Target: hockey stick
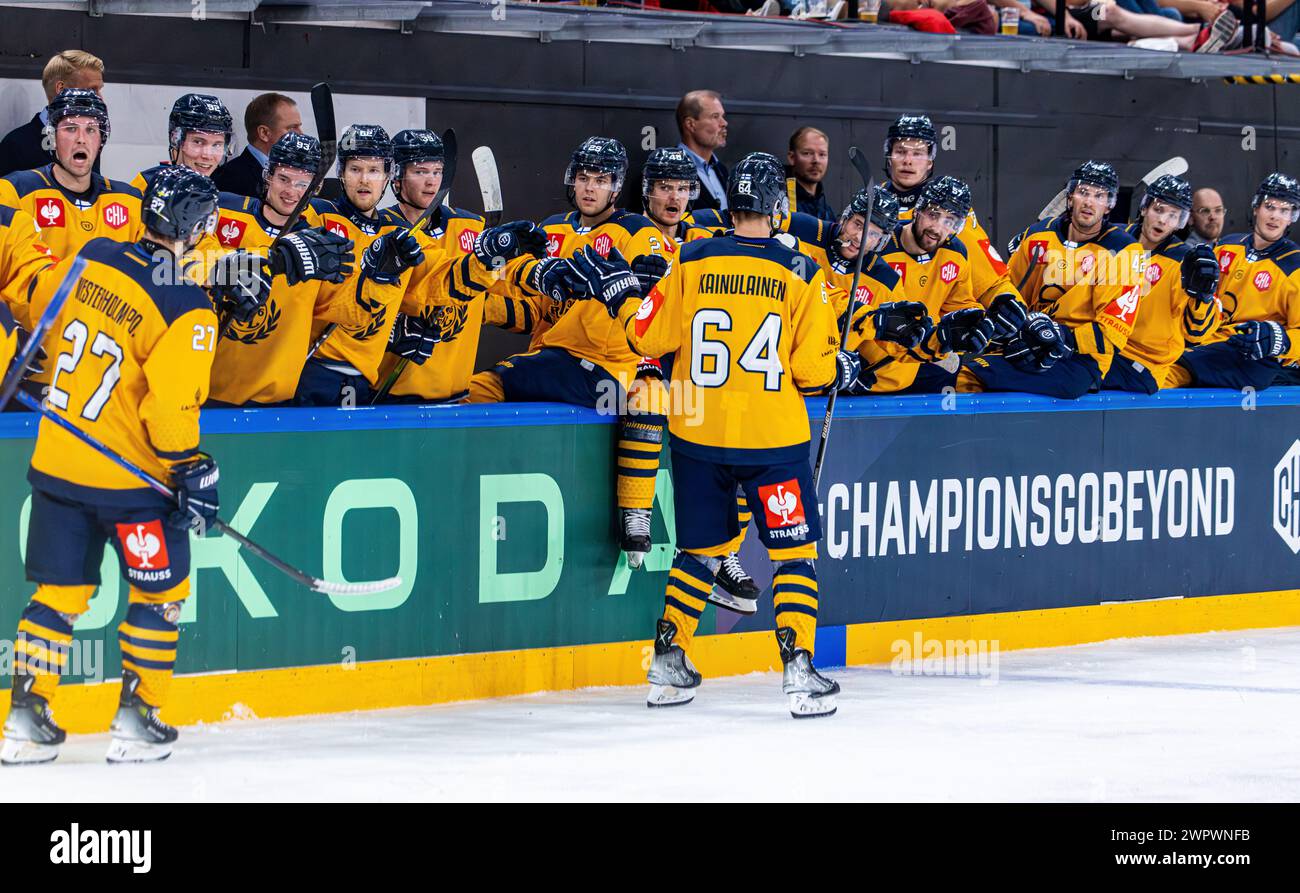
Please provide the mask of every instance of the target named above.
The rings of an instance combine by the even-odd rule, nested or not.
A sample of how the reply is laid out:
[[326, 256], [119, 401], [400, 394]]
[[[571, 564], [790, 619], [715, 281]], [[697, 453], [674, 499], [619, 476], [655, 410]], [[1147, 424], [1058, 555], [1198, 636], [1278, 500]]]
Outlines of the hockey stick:
[[[402, 585], [399, 577], [364, 583], [343, 583], [328, 581], [313, 577], [291, 566], [229, 526], [219, 518], [213, 518], [211, 528], [230, 537], [257, 556], [297, 582], [315, 592], [331, 595], [368, 595], [387, 591]], [[173, 502], [177, 500], [177, 493], [161, 481], [101, 443], [94, 437], [54, 412], [26, 392], [20, 392], [15, 396], [19, 402], [65, 430], [85, 444], [138, 478], [159, 494]]]
[[[331, 88], [325, 83], [318, 83], [311, 88], [311, 100], [321, 151], [321, 160], [308, 188], [299, 199], [268, 249], [268, 257], [286, 235], [291, 232], [319, 190], [336, 159], [337, 147], [337, 134]], [[228, 317], [222, 322], [219, 337], [227, 338], [234, 323], [233, 317]]]
[[485, 223], [488, 228], [500, 224], [503, 211], [503, 203], [499, 173], [492, 149], [487, 146], [480, 146], [471, 154], [483, 201]]
[[[1141, 178], [1141, 182], [1144, 187], [1149, 187], [1155, 180], [1164, 175], [1182, 176], [1187, 170], [1189, 166], [1185, 158], [1179, 156], [1175, 156], [1158, 165]], [[1067, 189], [1062, 189], [1053, 198], [1039, 213], [1038, 218], [1040, 220], [1057, 216], [1065, 212], [1067, 200]]]
[[[867, 193], [867, 206], [859, 249], [855, 260], [844, 323], [841, 332], [840, 351], [845, 349], [857, 296], [857, 289], [866, 253], [866, 243], [874, 202], [874, 179], [865, 155], [854, 145], [849, 151], [849, 159], [863, 180]], [[838, 396], [839, 387], [834, 387], [829, 395], [813, 472], [814, 491], [817, 488], [827, 449], [835, 404]]]
[[[413, 231], [427, 226], [435, 211], [440, 208], [449, 192], [455, 177], [457, 167], [458, 147], [454, 129], [448, 128], [442, 135], [444, 150], [444, 164], [442, 184], [434, 199], [412, 226]], [[370, 405], [375, 405], [386, 396], [404, 371], [411, 362], [409, 358], [402, 357], [372, 398]], [[322, 334], [308, 356], [308, 360], [329, 335], [335, 327], [332, 323]], [[484, 146], [474, 152], [474, 163], [482, 184], [483, 175], [479, 168], [478, 153], [485, 149], [490, 157], [492, 151]], [[492, 159], [492, 171], [495, 176], [495, 163]], [[499, 203], [499, 182], [497, 186]], [[486, 191], [484, 190], [486, 211]]]
[[14, 396], [26, 374], [28, 363], [40, 348], [41, 343], [48, 331], [56, 321], [68, 299], [74, 286], [83, 273], [87, 265], [87, 260], [78, 254], [73, 261], [45, 311], [34, 327], [22, 350], [14, 359], [0, 392], [0, 412]]

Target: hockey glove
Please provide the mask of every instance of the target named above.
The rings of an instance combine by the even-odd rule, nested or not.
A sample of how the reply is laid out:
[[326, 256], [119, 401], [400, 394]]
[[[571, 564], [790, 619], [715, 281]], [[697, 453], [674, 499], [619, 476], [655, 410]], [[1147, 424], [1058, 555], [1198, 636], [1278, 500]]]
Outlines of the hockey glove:
[[642, 357], [638, 362], [636, 373], [637, 378], [662, 381], [664, 378], [664, 371], [660, 360], [655, 358], [646, 357]]
[[396, 285], [405, 271], [422, 263], [426, 257], [419, 242], [409, 229], [400, 229], [388, 232], [373, 241], [363, 254], [362, 263], [363, 275], [377, 283], [385, 285]]
[[507, 262], [524, 254], [542, 257], [546, 254], [546, 233], [542, 228], [529, 221], [515, 221], [486, 229], [474, 241], [473, 254], [488, 269], [498, 269]]
[[205, 453], [199, 453], [196, 458], [176, 465], [171, 470], [171, 482], [174, 489], [178, 508], [168, 517], [168, 524], [178, 530], [192, 529], [201, 535], [217, 516], [219, 511], [218, 489], [219, 471], [215, 459]]
[[1208, 245], [1201, 244], [1194, 247], [1187, 252], [1181, 263], [1181, 278], [1183, 288], [1193, 300], [1204, 303], [1214, 300], [1217, 291], [1221, 270], [1213, 249]]
[[651, 289], [667, 274], [669, 267], [668, 260], [658, 255], [644, 255], [633, 260], [630, 265], [633, 272], [637, 277], [642, 295], [648, 294]]
[[244, 251], [236, 251], [219, 258], [211, 271], [208, 291], [219, 312], [243, 323], [250, 322], [269, 298], [272, 286], [270, 262], [260, 256]]
[[991, 302], [987, 312], [988, 318], [994, 323], [994, 338], [1004, 340], [1010, 339], [1018, 333], [1028, 318], [1028, 308], [1011, 294], [1005, 293], [996, 296]]
[[617, 249], [611, 249], [608, 257], [604, 258], [589, 245], [570, 259], [573, 268], [585, 283], [585, 296], [596, 299], [605, 305], [611, 316], [617, 318], [618, 310], [626, 300], [641, 297], [639, 281]]
[[964, 308], [947, 314], [940, 319], [934, 330], [938, 344], [938, 353], [945, 356], [951, 352], [966, 353], [978, 353], [987, 348], [994, 334], [994, 324], [981, 308]]
[[396, 317], [390, 334], [387, 351], [403, 358], [416, 365], [422, 365], [431, 355], [435, 345], [440, 339], [440, 328], [432, 321], [420, 316], [415, 316], [399, 313]]
[[544, 257], [535, 264], [528, 274], [527, 285], [534, 291], [546, 295], [556, 302], [562, 302], [570, 298], [585, 296], [586, 282], [573, 268], [569, 260], [553, 257]]
[[1290, 350], [1291, 344], [1289, 336], [1281, 324], [1271, 321], [1247, 321], [1235, 326], [1236, 333], [1228, 338], [1228, 342], [1234, 346], [1246, 359], [1255, 360], [1278, 357]]
[[[25, 375], [38, 375], [43, 373], [48, 356], [43, 346], [38, 346], [27, 360]], [[16, 326], [13, 332], [14, 358], [20, 356], [26, 348], [30, 334], [27, 330]], [[7, 373], [10, 360], [0, 366], [0, 378]]]
[[1070, 343], [1070, 334], [1044, 313], [1031, 313], [1026, 323], [1019, 333], [1010, 340], [1003, 355], [1014, 367], [1023, 372], [1034, 374], [1044, 371], [1075, 352]]
[[859, 376], [862, 370], [861, 359], [856, 353], [842, 350], [836, 354], [836, 378], [832, 387], [841, 393], [850, 392], [858, 382]]
[[311, 278], [340, 284], [353, 272], [355, 260], [353, 240], [321, 228], [299, 230], [282, 236], [273, 246], [269, 256], [272, 275], [283, 275], [290, 286]]
[[921, 302], [903, 301], [882, 303], [873, 313], [873, 321], [875, 326], [877, 340], [894, 342], [910, 349], [918, 346], [929, 334], [934, 324], [928, 315], [926, 306]]

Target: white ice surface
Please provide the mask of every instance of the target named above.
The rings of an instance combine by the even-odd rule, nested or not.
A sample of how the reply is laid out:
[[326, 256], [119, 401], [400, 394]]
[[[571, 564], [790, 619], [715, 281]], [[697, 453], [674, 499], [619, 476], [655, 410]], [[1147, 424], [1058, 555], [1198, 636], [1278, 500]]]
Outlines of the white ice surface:
[[837, 717], [796, 721], [787, 712], [778, 673], [706, 680], [694, 704], [649, 711], [642, 687], [596, 689], [467, 703], [279, 720], [248, 720], [185, 728], [171, 760], [148, 766], [105, 766], [106, 735], [71, 736], [56, 764], [0, 769], [0, 788], [9, 802], [103, 800], [197, 801], [612, 800], [1119, 800], [1300, 800], [1300, 628], [1123, 640], [1079, 647], [1002, 653], [996, 685], [971, 678], [894, 676], [886, 666], [832, 671], [844, 688]]

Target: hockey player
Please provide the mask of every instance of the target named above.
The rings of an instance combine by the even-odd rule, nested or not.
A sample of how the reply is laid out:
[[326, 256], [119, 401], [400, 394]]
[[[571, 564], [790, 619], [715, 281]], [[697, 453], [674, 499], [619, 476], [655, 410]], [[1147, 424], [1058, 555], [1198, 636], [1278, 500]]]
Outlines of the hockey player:
[[1252, 201], [1252, 232], [1223, 237], [1215, 248], [1221, 273], [1218, 294], [1223, 307], [1221, 326], [1205, 339], [1205, 344], [1188, 349], [1170, 371], [1169, 386], [1221, 387], [1262, 390], [1273, 384], [1284, 364], [1300, 362], [1300, 246], [1286, 236], [1288, 229], [1300, 216], [1300, 181], [1276, 171], [1262, 181]]
[[[311, 339], [314, 320], [357, 326], [367, 323], [379, 286], [362, 277], [351, 240], [320, 228], [317, 209], [309, 205], [293, 230], [268, 253], [292, 211], [307, 190], [321, 162], [321, 147], [314, 137], [289, 131], [270, 148], [268, 167], [264, 175], [264, 198], [259, 200], [222, 192], [215, 229], [188, 256], [209, 269], [218, 267], [224, 255], [235, 250], [255, 253], [268, 259], [265, 270], [255, 268], [255, 278], [263, 281], [274, 275], [262, 300], [220, 308], [223, 321], [213, 367], [210, 395], [214, 406], [264, 406], [284, 404], [293, 399]], [[186, 273], [201, 281], [211, 281], [214, 275], [189, 268]]]
[[[31, 216], [24, 211], [0, 205], [0, 306], [8, 310], [17, 324], [30, 331], [36, 321], [30, 317], [29, 286], [35, 277], [57, 262], [46, 246], [40, 241], [41, 231]], [[7, 364], [0, 364], [0, 370], [7, 370]], [[1, 378], [5, 371], [0, 371]]]
[[1088, 161], [1077, 167], [1067, 184], [1067, 209], [1063, 215], [1035, 223], [1015, 239], [1009, 271], [1018, 282], [1033, 314], [1001, 353], [966, 361], [957, 381], [959, 391], [1022, 391], [1072, 400], [1099, 388], [1117, 353], [1126, 346], [1137, 316], [1145, 279], [1145, 260], [1140, 244], [1121, 227], [1106, 220], [1118, 196], [1118, 174], [1109, 163]]
[[[934, 174], [934, 164], [938, 147], [938, 136], [930, 117], [923, 115], [904, 114], [889, 127], [884, 145], [885, 171], [889, 179], [885, 187], [897, 196], [900, 206], [899, 219], [904, 222], [911, 221], [917, 201]], [[980, 223], [972, 206], [956, 236], [966, 248], [970, 270], [972, 294], [983, 307], [991, 308], [994, 299], [1005, 294], [1018, 301], [1023, 300], [1008, 276], [1007, 267]]]
[[684, 245], [672, 271], [640, 301], [638, 280], [614, 252], [606, 262], [593, 251], [574, 258], [574, 267], [588, 273], [590, 292], [604, 302], [637, 350], [648, 355], [675, 354], [673, 382], [689, 381], [703, 392], [702, 425], [690, 426], [677, 406], [670, 415], [678, 552], [669, 575], [663, 618], [658, 621], [650, 670], [649, 706], [681, 705], [692, 700], [701, 678], [687, 655], [722, 556], [736, 533], [734, 494], [739, 485], [756, 507], [760, 535], [775, 566], [776, 638], [786, 671], [783, 686], [794, 717], [832, 715], [839, 686], [812, 667], [817, 608], [817, 576], [814, 564], [821, 527], [809, 460], [809, 427], [802, 393], [819, 393], [856, 372], [856, 358], [836, 350], [839, 337], [823, 274], [815, 262], [772, 239], [788, 202], [783, 175], [746, 156], [732, 171], [727, 196], [735, 233]]
[[[399, 315], [380, 369], [379, 381], [386, 381], [404, 358], [410, 361], [392, 386], [384, 402], [457, 403], [466, 396], [475, 363], [484, 314], [485, 292], [474, 292], [471, 300], [438, 305], [417, 316]], [[442, 186], [445, 151], [441, 138], [430, 130], [403, 130], [393, 136], [395, 176], [391, 187], [398, 203], [380, 212], [396, 222], [413, 225], [430, 205]], [[444, 205], [433, 212], [427, 233], [434, 246], [462, 256], [472, 254], [474, 242], [484, 229], [484, 218], [471, 212]], [[437, 359], [430, 359], [436, 347]]]
[[135, 241], [140, 235], [140, 193], [126, 183], [105, 179], [92, 168], [107, 142], [110, 131], [107, 105], [93, 90], [67, 88], [55, 97], [48, 106], [44, 140], [53, 162], [39, 169], [14, 173], [0, 180], [0, 204], [27, 212], [42, 229], [42, 240], [58, 258], [68, 258], [93, 238], [107, 238], [122, 242]]
[[[218, 326], [210, 297], [181, 277], [177, 258], [215, 224], [218, 193], [209, 179], [179, 168], [159, 175], [145, 195], [143, 239], [127, 244], [104, 238], [92, 240], [79, 253], [89, 264], [50, 332], [56, 370], [46, 405], [115, 451], [176, 488], [176, 503], [163, 499], [113, 462], [49, 422], [41, 423], [28, 477], [33, 489], [26, 571], [37, 587], [19, 622], [10, 709], [4, 727], [0, 761], [7, 764], [52, 761], [66, 736], [54, 721], [49, 705], [67, 661], [76, 618], [86, 611], [97, 584], [104, 545], [112, 541], [129, 587], [129, 607], [118, 632], [122, 656], [122, 689], [107, 756], [110, 762], [159, 760], [169, 755], [178, 733], [157, 716], [167, 700], [176, 654], [181, 603], [189, 594], [190, 530], [201, 529], [217, 514], [217, 463], [199, 449], [199, 407], [206, 393]], [[40, 277], [33, 295], [33, 313], [41, 313], [73, 261], [68, 258]]]
[[1185, 345], [1200, 343], [1218, 327], [1220, 306], [1215, 296], [1220, 271], [1213, 250], [1206, 244], [1191, 249], [1177, 237], [1177, 231], [1186, 225], [1192, 203], [1192, 189], [1188, 182], [1170, 174], [1157, 178], [1147, 189], [1141, 202], [1138, 221], [1127, 228], [1129, 234], [1138, 240], [1147, 257], [1145, 292], [1142, 296], [1132, 334], [1103, 379], [1101, 388], [1152, 394], [1164, 386], [1170, 368], [1183, 353]]
[[157, 173], [169, 166], [180, 165], [209, 177], [232, 155], [233, 120], [229, 111], [217, 97], [203, 94], [188, 93], [179, 97], [173, 105], [168, 120], [169, 162], [152, 167], [137, 174], [130, 184], [142, 194]]

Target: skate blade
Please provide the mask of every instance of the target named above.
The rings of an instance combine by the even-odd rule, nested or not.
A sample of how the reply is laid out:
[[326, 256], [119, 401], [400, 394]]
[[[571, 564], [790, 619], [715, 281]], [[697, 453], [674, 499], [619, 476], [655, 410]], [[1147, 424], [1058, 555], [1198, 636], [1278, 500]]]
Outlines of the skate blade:
[[48, 745], [26, 740], [18, 740], [6, 738], [0, 750], [0, 765], [31, 765], [52, 762], [57, 758], [59, 751], [59, 745]]
[[709, 602], [739, 614], [747, 616], [755, 614], [757, 610], [757, 599], [749, 599], [736, 597], [724, 591], [712, 590], [706, 598]]
[[629, 568], [634, 570], [641, 567], [647, 554], [646, 552], [632, 551], [624, 552]]
[[695, 695], [694, 689], [680, 689], [673, 686], [663, 685], [652, 685], [647, 698], [647, 708], [682, 706], [691, 702]]
[[110, 743], [106, 757], [106, 761], [111, 764], [124, 763], [156, 762], [167, 759], [172, 754], [173, 744], [156, 744], [135, 740], [113, 738]]
[[788, 694], [790, 712], [795, 719], [814, 718], [834, 715], [837, 710], [836, 697], [832, 695], [818, 697], [811, 693], [802, 692]]

